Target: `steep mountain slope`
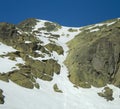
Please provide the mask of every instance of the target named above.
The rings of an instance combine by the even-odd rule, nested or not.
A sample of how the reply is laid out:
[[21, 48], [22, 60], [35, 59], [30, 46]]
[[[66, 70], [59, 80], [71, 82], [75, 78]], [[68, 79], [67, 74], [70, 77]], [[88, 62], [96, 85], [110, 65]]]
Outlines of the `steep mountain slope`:
[[[119, 42], [120, 20], [118, 19], [111, 20], [103, 23], [79, 28], [69, 27], [65, 27], [55, 23], [43, 20], [32, 19], [28, 19], [16, 25], [5, 23], [0, 23], [0, 104], [0, 109], [50, 109], [87, 109], [85, 108], [92, 109], [118, 109], [120, 105], [120, 97], [119, 99], [120, 92], [119, 85], [120, 87], [119, 74], [119, 54], [120, 56]], [[116, 45], [114, 49], [113, 47], [114, 43]], [[102, 66], [104, 62], [106, 66]], [[84, 87], [86, 88], [81, 88], [80, 86]], [[67, 47], [67, 42], [69, 47]], [[108, 63], [105, 62], [108, 61]]]
[[70, 48], [70, 52], [67, 58], [67, 60], [66, 62], [70, 71], [70, 80], [74, 83], [80, 86], [86, 87], [90, 87], [92, 85], [96, 87], [102, 87], [106, 85], [107, 84], [113, 84], [118, 87], [120, 87], [120, 80], [117, 78], [120, 78], [120, 34], [120, 21], [116, 19], [115, 20], [99, 24], [93, 26], [85, 27], [83, 31], [79, 34], [71, 41], [68, 43]]

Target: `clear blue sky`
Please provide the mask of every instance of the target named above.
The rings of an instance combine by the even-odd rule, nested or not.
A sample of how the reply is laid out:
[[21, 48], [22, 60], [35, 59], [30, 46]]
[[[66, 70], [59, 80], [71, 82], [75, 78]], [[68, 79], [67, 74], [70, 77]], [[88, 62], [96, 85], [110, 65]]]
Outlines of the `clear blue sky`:
[[35, 18], [48, 20], [59, 23], [59, 24], [67, 26], [82, 26], [92, 24], [103, 21], [109, 19], [120, 17], [120, 0], [0, 0], [0, 22], [7, 22], [16, 24], [26, 19], [27, 18]]

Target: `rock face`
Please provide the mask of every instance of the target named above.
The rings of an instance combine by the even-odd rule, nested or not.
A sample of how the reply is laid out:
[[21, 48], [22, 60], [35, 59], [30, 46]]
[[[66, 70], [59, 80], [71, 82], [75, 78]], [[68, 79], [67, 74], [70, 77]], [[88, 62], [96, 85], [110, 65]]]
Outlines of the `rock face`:
[[97, 25], [84, 27], [81, 33], [68, 43], [70, 49], [69, 52], [66, 62], [66, 64], [69, 70], [69, 77], [70, 79], [75, 85], [85, 87], [89, 87], [92, 85], [96, 87], [102, 87], [106, 85], [107, 84], [113, 84], [118, 87], [120, 87], [120, 77], [120, 20], [116, 19], [113, 20], [109, 21], [108, 21]]
[[37, 21], [37, 20], [33, 18], [28, 18], [30, 19], [27, 19], [17, 25], [17, 27], [21, 29], [23, 31], [31, 32], [34, 26], [36, 25]]
[[[24, 21], [17, 25], [15, 25], [7, 23], [0, 23], [0, 42], [9, 46], [13, 46], [12, 47], [17, 50], [14, 52], [10, 52], [6, 54], [2, 55], [0, 55], [2, 58], [7, 57], [11, 60], [15, 62], [17, 58], [20, 58], [26, 63], [22, 64], [17, 64], [17, 65], [19, 69], [16, 69], [12, 71], [0, 73], [0, 80], [2, 80], [8, 82], [10, 80], [19, 85], [23, 87], [33, 89], [34, 87], [39, 88], [39, 84], [36, 81], [37, 78], [47, 81], [51, 81], [53, 79], [54, 73], [59, 74], [61, 66], [57, 63], [57, 60], [53, 59], [53, 57], [51, 55], [53, 51], [55, 51], [59, 54], [61, 54], [63, 53], [63, 49], [62, 47], [55, 44], [51, 44], [51, 46], [49, 47], [50, 44], [44, 45], [44, 44], [41, 40], [36, 37], [35, 37], [37, 32], [40, 32], [40, 30], [35, 33], [33, 30], [38, 21], [39, 20], [33, 19], [28, 19]], [[50, 34], [50, 30], [54, 30], [50, 28], [50, 25], [54, 26], [54, 29], [57, 28], [57, 25], [50, 23], [46, 23], [42, 26], [46, 25], [46, 29], [48, 25], [49, 32], [46, 31], [48, 30], [44, 30], [44, 33], [45, 31], [47, 35], [48, 33], [51, 40], [59, 36], [59, 35]], [[46, 55], [49, 58], [45, 58]], [[41, 58], [42, 59], [37, 59], [37, 58]]]

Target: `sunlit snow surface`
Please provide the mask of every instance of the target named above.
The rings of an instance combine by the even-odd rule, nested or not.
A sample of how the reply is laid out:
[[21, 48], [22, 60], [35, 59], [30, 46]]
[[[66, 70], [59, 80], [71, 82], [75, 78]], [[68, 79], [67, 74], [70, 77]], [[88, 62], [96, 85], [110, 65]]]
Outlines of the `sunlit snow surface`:
[[[4, 82], [0, 81], [0, 88], [4, 90], [5, 99], [5, 103], [4, 105], [0, 105], [0, 109], [119, 109], [120, 107], [120, 97], [119, 99], [120, 92], [119, 88], [115, 87], [111, 85], [109, 87], [113, 89], [114, 93], [113, 92], [114, 100], [115, 101], [111, 101], [107, 102], [104, 98], [98, 96], [96, 92], [100, 92], [103, 88], [95, 88], [93, 87], [89, 89], [79, 88], [77, 88], [73, 87], [73, 85], [69, 80], [67, 76], [68, 74], [68, 70], [64, 64], [64, 60], [66, 59], [68, 48], [66, 44], [71, 39], [80, 32], [79, 28], [75, 28], [79, 30], [76, 32], [68, 32], [69, 27], [62, 27], [62, 29], [61, 29], [56, 32], [52, 32], [52, 34], [60, 34], [61, 36], [58, 40], [54, 40], [57, 44], [61, 45], [64, 49], [64, 55], [58, 55], [55, 51], [51, 57], [47, 56], [46, 55], [46, 59], [48, 58], [52, 58], [56, 59], [61, 66], [61, 70], [60, 75], [54, 75], [54, 79], [50, 82], [37, 79], [37, 81], [40, 85], [40, 89], [28, 89], [21, 87], [10, 81], [9, 83]], [[50, 42], [49, 41], [47, 37], [44, 37], [44, 33], [42, 37], [38, 34], [35, 36], [37, 37], [45, 43], [42, 44], [46, 44]], [[54, 92], [53, 87], [53, 86], [56, 82], [58, 86], [63, 92], [64, 93], [60, 93]], [[36, 30], [40, 27], [42, 27], [44, 22], [42, 21], [36, 25], [34, 30]], [[65, 34], [63, 37], [62, 34], [63, 33]], [[41, 58], [37, 60], [42, 60], [42, 58]], [[69, 35], [68, 37], [67, 35], [68, 33]]]
[[[9, 57], [0, 57], [0, 71], [1, 73], [5, 73], [9, 71], [14, 71], [12, 70], [18, 69], [18, 66], [15, 65], [19, 63], [24, 64], [24, 60], [23, 62], [22, 58], [16, 58], [16, 60], [14, 61], [9, 59]], [[0, 43], [0, 55], [4, 55], [10, 52], [15, 52], [16, 50], [10, 46], [8, 46], [2, 43]]]
[[0, 42], [0, 55], [3, 55], [9, 52], [15, 52], [16, 50], [10, 46], [8, 46]]
[[0, 58], [0, 72], [3, 73], [7, 73], [7, 72], [15, 70], [15, 69], [19, 69], [18, 66], [15, 65], [19, 63], [24, 64], [24, 60], [23, 62], [22, 58], [16, 58], [16, 60], [14, 61], [10, 60], [9, 57], [3, 57], [5, 58]]

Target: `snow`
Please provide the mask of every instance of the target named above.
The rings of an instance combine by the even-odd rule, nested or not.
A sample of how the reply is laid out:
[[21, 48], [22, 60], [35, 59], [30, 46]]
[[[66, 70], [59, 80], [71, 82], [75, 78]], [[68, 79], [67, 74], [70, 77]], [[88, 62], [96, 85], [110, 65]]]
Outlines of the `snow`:
[[101, 23], [99, 24], [95, 24], [95, 26], [100, 26], [98, 27], [105, 25], [105, 23]]
[[[109, 26], [114, 24], [115, 23], [117, 22], [115, 20], [114, 22], [106, 23], [101, 23], [89, 26], [90, 27], [86, 28], [90, 30], [90, 32], [94, 32], [100, 30], [100, 29], [96, 27], [100, 27], [105, 25]], [[94, 28], [96, 29], [93, 29]]]
[[15, 52], [16, 50], [10, 46], [8, 46], [0, 42], [0, 55], [3, 55], [8, 53], [9, 52]]
[[10, 71], [12, 71], [16, 69], [19, 69], [18, 66], [15, 65], [20, 63], [23, 64], [26, 63], [21, 59], [23, 58], [16, 58], [16, 61], [13, 61], [8, 58], [10, 57], [3, 57], [5, 58], [0, 58], [0, 72], [2, 73], [6, 73]]
[[100, 30], [101, 29], [98, 28], [90, 30], [90, 32], [95, 32]]
[[18, 31], [18, 35], [19, 33], [21, 35], [23, 32], [18, 29], [17, 33]]
[[120, 98], [118, 98], [119, 89], [113, 86], [110, 87], [113, 87], [115, 89], [114, 92], [116, 98], [114, 101], [110, 101], [108, 102], [104, 99], [100, 97], [95, 93], [98, 92], [103, 89], [99, 89], [92, 87], [91, 89], [87, 89], [79, 88], [79, 89], [72, 87], [70, 83], [69, 82], [65, 83], [64, 82], [64, 81], [61, 83], [64, 88], [63, 93], [57, 93], [49, 89], [52, 89], [52, 83], [46, 82], [39, 80], [37, 80], [41, 85], [40, 91], [39, 89], [35, 89], [31, 90], [29, 89], [23, 88], [17, 85], [10, 81], [9, 83], [4, 82], [0, 81], [0, 87], [4, 90], [5, 100], [6, 101], [4, 105], [0, 105], [0, 109], [41, 109], [81, 109], [102, 109], [119, 109], [120, 103]]
[[[27, 89], [19, 86], [12, 82], [11, 81], [8, 83], [1, 81], [0, 82], [0, 88], [4, 90], [3, 95], [4, 93], [5, 99], [5, 103], [4, 105], [0, 105], [0, 109], [119, 109], [120, 105], [120, 99], [119, 97], [120, 93], [120, 89], [114, 86], [110, 85], [108, 85], [109, 87], [113, 89], [113, 95], [115, 99], [112, 101], [107, 102], [104, 98], [98, 96], [97, 93], [102, 91], [104, 89], [102, 88], [97, 88], [93, 87], [88, 89], [83, 88], [79, 88], [73, 87], [73, 85], [69, 80], [67, 76], [68, 76], [68, 70], [64, 63], [65, 58], [66, 59], [68, 51], [69, 50], [66, 43], [75, 37], [80, 31], [76, 32], [70, 32], [68, 31], [69, 27], [62, 27], [62, 29], [60, 29], [56, 32], [52, 32], [52, 34], [58, 34], [62, 35], [57, 39], [59, 40], [54, 39], [50, 39], [52, 40], [56, 43], [63, 47], [64, 51], [64, 54], [62, 55], [58, 55], [55, 51], [54, 53], [53, 51], [51, 56], [46, 55], [45, 58], [39, 58], [38, 60], [50, 58], [53, 58], [58, 61], [58, 62], [61, 66], [61, 71], [59, 75], [55, 74], [54, 75], [53, 79], [51, 82], [45, 81], [39, 79], [35, 80], [40, 84], [40, 89], [37, 89], [35, 88], [31, 90], [32, 89]], [[48, 37], [47, 39], [44, 34], [43, 34], [40, 33], [35, 36], [44, 42], [43, 44], [46, 44], [50, 42]], [[54, 92], [53, 87], [54, 84], [57, 84], [59, 88], [59, 89], [63, 91], [63, 93], [60, 93]], [[40, 21], [40, 25], [39, 23], [36, 25], [34, 30], [36, 30], [45, 22]], [[78, 29], [79, 31], [79, 27], [74, 29]], [[64, 34], [64, 36], [62, 36], [63, 32]], [[69, 36], [66, 35], [69, 34]]]
[[99, 27], [105, 25], [105, 23], [101, 23], [99, 24], [91, 25], [91, 26], [86, 29], [91, 29], [97, 27]]
[[44, 45], [48, 44], [50, 41], [48, 40], [50, 39], [44, 36], [46, 35], [42, 34], [41, 35], [37, 35], [36, 37], [43, 42], [44, 42]]
[[116, 20], [115, 22], [107, 23], [107, 26], [114, 25], [112, 24], [116, 23]]
[[[0, 72], [3, 73], [7, 73], [8, 71], [12, 71], [16, 69], [19, 69], [18, 66], [15, 65], [19, 63], [23, 64], [26, 63], [21, 59], [23, 58], [16, 58], [16, 60], [14, 61], [9, 59], [9, 57], [0, 57]], [[10, 52], [13, 52], [18, 51], [10, 46], [8, 46], [0, 42], [0, 55], [4, 55]]]
[[25, 41], [26, 45], [27, 44], [31, 43], [31, 41]]
[[37, 19], [37, 23], [33, 30], [34, 31], [39, 30], [37, 29], [45, 27], [44, 23], [46, 22], [50, 22], [46, 20], [41, 20]]

